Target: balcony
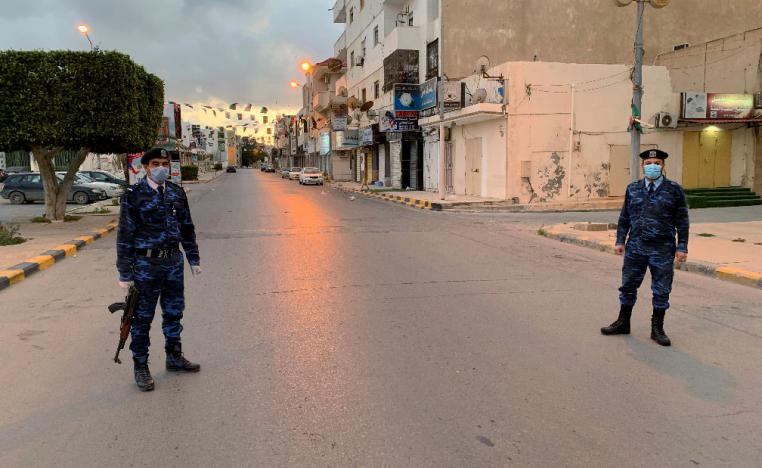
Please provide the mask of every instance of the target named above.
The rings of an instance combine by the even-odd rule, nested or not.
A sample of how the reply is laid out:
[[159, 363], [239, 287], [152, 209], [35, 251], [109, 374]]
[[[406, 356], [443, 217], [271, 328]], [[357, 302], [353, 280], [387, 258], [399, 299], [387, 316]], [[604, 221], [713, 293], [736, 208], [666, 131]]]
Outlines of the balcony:
[[312, 106], [315, 111], [322, 113], [330, 109], [330, 98], [331, 93], [327, 91], [321, 91], [313, 94]]
[[384, 59], [397, 50], [420, 50], [422, 45], [420, 27], [399, 25], [390, 32], [386, 37], [384, 43]]
[[334, 23], [346, 23], [346, 5], [345, 0], [336, 0], [336, 1], [332, 9], [334, 13]]
[[346, 33], [346, 32], [341, 34], [341, 35], [335, 43], [334, 46], [334, 57], [340, 60], [344, 63], [346, 63], [347, 59]]

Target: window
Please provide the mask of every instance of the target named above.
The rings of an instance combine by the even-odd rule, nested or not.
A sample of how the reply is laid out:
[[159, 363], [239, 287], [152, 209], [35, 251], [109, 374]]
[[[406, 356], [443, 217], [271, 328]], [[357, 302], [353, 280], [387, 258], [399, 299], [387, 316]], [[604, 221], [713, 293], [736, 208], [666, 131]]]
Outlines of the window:
[[373, 34], [374, 40], [374, 46], [379, 44], [379, 27], [377, 24], [374, 28]]
[[267, 124], [268, 122], [268, 116], [263, 116], [263, 124]]
[[366, 38], [363, 38], [362, 42], [361, 40], [361, 57], [364, 58], [366, 54]]
[[272, 134], [272, 128], [267, 128], [267, 134], [270, 135]]
[[360, 10], [362, 10], [364, 8], [365, 4], [365, 0], [360, 0]]
[[409, 14], [408, 19], [408, 25], [409, 27], [413, 27], [414, 25], [413, 14], [412, 10]]
[[350, 25], [354, 20], [354, 7], [351, 7], [349, 13], [350, 11], [349, 20]]
[[355, 65], [355, 54], [353, 50], [350, 54], [350, 67], [351, 67]]
[[374, 99], [378, 99], [380, 96], [380, 83], [377, 79], [374, 84]]
[[363, 87], [361, 96], [362, 96], [361, 102], [365, 103], [367, 99], [367, 91], [365, 87], [364, 89]]
[[438, 39], [437, 39], [427, 45], [426, 54], [426, 78], [427, 80], [438, 76], [438, 63], [439, 59], [438, 54]]

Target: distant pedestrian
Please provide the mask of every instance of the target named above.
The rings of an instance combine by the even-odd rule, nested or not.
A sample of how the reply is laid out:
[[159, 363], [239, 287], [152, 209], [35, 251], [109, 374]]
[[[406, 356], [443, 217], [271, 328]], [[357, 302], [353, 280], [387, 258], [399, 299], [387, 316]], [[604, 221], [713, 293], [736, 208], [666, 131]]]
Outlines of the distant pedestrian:
[[620, 300], [621, 306], [618, 319], [609, 326], [601, 329], [601, 333], [606, 335], [629, 334], [631, 314], [637, 298], [637, 291], [643, 281], [647, 268], [651, 270], [653, 301], [653, 310], [651, 330], [651, 339], [663, 346], [671, 346], [671, 341], [663, 329], [665, 314], [668, 308], [673, 279], [675, 258], [680, 262], [687, 261], [689, 229], [689, 215], [683, 188], [677, 183], [667, 179], [664, 174], [665, 162], [669, 154], [660, 150], [649, 150], [640, 154], [645, 178], [627, 186], [624, 204], [619, 218], [615, 250], [618, 255], [624, 254]]
[[187, 198], [183, 188], [168, 181], [170, 162], [166, 150], [155, 148], [146, 152], [140, 160], [146, 172], [146, 177], [136, 184], [129, 187], [122, 197], [117, 242], [117, 266], [120, 286], [127, 289], [134, 284], [138, 292], [138, 303], [132, 327], [130, 348], [133, 354], [135, 381], [141, 391], [153, 391], [154, 385], [148, 366], [150, 340], [149, 333], [157, 302], [162, 306], [162, 330], [165, 337], [166, 369], [173, 372], [199, 372], [200, 366], [187, 360], [183, 355], [181, 343], [182, 319], [185, 306], [184, 293], [184, 265], [181, 244], [194, 275], [201, 274], [199, 251]]

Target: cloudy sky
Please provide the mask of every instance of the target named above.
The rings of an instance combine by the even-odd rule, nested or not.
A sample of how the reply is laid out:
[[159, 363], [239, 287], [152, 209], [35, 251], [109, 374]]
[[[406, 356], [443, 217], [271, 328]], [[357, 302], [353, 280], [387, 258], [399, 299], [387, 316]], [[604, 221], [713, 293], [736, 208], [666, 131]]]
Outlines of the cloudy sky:
[[333, 45], [341, 32], [340, 25], [333, 24], [331, 8], [335, 0], [0, 0], [0, 49], [62, 49], [85, 50], [89, 48], [87, 41], [76, 29], [82, 22], [90, 27], [92, 41], [103, 49], [123, 51], [165, 81], [165, 99], [179, 102], [204, 103], [217, 106], [234, 101], [275, 108], [301, 108], [301, 92], [288, 87], [289, 80], [302, 78], [297, 67], [301, 60], [320, 61], [332, 55]]

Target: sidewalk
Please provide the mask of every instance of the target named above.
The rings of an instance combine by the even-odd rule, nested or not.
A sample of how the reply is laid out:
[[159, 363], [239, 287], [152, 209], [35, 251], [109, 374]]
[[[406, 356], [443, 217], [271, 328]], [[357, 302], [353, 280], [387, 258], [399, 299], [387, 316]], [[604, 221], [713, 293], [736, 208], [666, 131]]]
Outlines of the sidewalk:
[[24, 223], [19, 225], [21, 237], [28, 239], [25, 243], [9, 246], [0, 246], [0, 290], [18, 282], [36, 271], [43, 270], [71, 255], [75, 255], [78, 250], [97, 239], [106, 235], [115, 229], [119, 217], [114, 215], [103, 216], [93, 215], [84, 215], [80, 220], [62, 223]]
[[[745, 222], [703, 223], [692, 224], [688, 250], [688, 261], [684, 263], [675, 263], [677, 269], [699, 273], [729, 281], [762, 288], [762, 221], [749, 221]], [[613, 253], [616, 236], [616, 225], [599, 223], [565, 223], [539, 229], [539, 234], [561, 241]]]
[[388, 200], [412, 207], [437, 211], [476, 212], [543, 212], [566, 211], [591, 211], [616, 210], [620, 208], [622, 203], [622, 198], [612, 198], [561, 203], [539, 203], [525, 204], [515, 203], [511, 200], [463, 195], [448, 194], [445, 200], [441, 200], [439, 192], [394, 190], [369, 187], [363, 188], [361, 184], [353, 182], [334, 182], [332, 186], [343, 191], [357, 193], [376, 198]]
[[222, 169], [221, 171], [199, 172], [198, 176], [198, 180], [183, 181], [182, 185], [206, 183], [210, 182], [226, 172]]

